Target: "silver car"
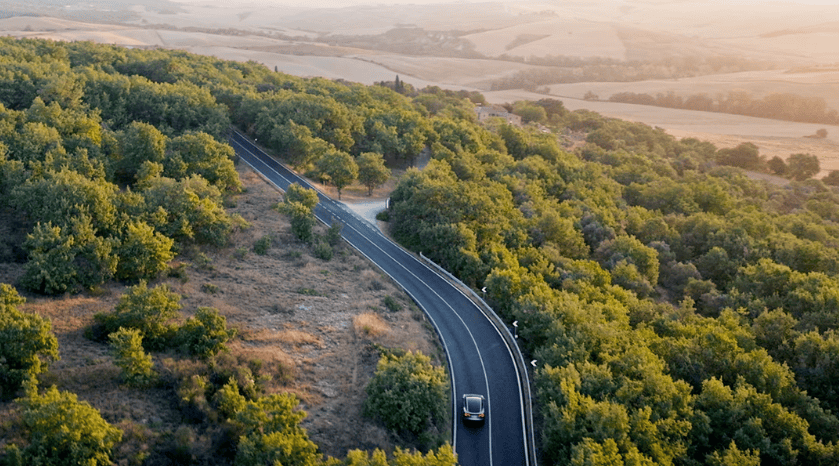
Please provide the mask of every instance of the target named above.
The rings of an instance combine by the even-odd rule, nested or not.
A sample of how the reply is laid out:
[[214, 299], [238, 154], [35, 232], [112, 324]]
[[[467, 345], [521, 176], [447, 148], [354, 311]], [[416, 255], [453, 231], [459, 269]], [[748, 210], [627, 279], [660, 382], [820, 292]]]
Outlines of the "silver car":
[[484, 423], [486, 415], [485, 397], [483, 395], [475, 394], [464, 394], [462, 398], [463, 402], [463, 418], [464, 422]]

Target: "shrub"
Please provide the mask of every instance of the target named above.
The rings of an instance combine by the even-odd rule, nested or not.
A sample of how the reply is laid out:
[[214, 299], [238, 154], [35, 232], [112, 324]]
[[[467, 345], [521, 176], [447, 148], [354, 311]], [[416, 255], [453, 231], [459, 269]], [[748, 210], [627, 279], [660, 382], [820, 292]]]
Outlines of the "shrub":
[[79, 402], [75, 394], [67, 392], [59, 392], [54, 386], [41, 395], [37, 394], [37, 386], [29, 386], [27, 396], [19, 400], [23, 410], [23, 422], [29, 443], [20, 453], [22, 464], [35, 465], [67, 465], [108, 466], [112, 464], [111, 455], [113, 446], [121, 440], [123, 432], [105, 421], [97, 410], [85, 402]]
[[187, 419], [196, 422], [201, 422], [210, 411], [210, 407], [206, 397], [209, 383], [206, 377], [198, 374], [194, 374], [179, 381], [177, 388], [177, 394], [180, 401], [182, 415]]
[[313, 251], [315, 256], [320, 259], [327, 261], [331, 260], [334, 254], [333, 248], [326, 240], [320, 239], [314, 246]]
[[211, 271], [215, 268], [212, 264], [212, 259], [208, 257], [205, 253], [199, 252], [196, 256], [194, 260], [194, 266], [200, 270], [207, 271]]
[[129, 288], [128, 292], [121, 297], [113, 313], [109, 314], [97, 314], [93, 317], [97, 325], [101, 327], [101, 331], [93, 331], [94, 335], [104, 337], [116, 331], [121, 327], [140, 330], [146, 349], [161, 349], [168, 346], [176, 328], [168, 322], [179, 316], [180, 296], [170, 291], [169, 287], [165, 284], [149, 289], [145, 281], [141, 281], [138, 285]]
[[123, 377], [128, 385], [138, 387], [147, 387], [153, 384], [155, 377], [151, 355], [144, 353], [142, 345], [142, 336], [139, 330], [121, 328], [108, 336], [115, 360], [115, 365], [122, 369]]
[[214, 399], [219, 414], [225, 419], [233, 418], [236, 414], [244, 409], [247, 403], [246, 398], [240, 394], [237, 382], [234, 377], [230, 377], [227, 383], [216, 392]]
[[25, 314], [18, 311], [16, 306], [25, 302], [24, 298], [20, 297], [14, 288], [6, 284], [0, 284], [0, 400], [13, 397], [24, 381], [43, 372], [49, 361], [59, 359], [57, 339], [51, 331], [51, 322], [35, 314]]
[[402, 307], [396, 299], [389, 295], [384, 297], [384, 304], [386, 308], [392, 312], [396, 312], [401, 311]]
[[204, 292], [210, 294], [215, 294], [219, 291], [219, 287], [217, 285], [209, 283], [204, 283], [206, 284], [202, 284], [201, 289]]
[[332, 246], [336, 246], [339, 242], [341, 238], [341, 232], [343, 228], [343, 224], [338, 221], [333, 219], [333, 223], [328, 229], [324, 239]]
[[242, 357], [237, 357], [228, 353], [221, 353], [207, 362], [210, 370], [209, 381], [216, 387], [220, 387], [229, 382], [232, 377], [236, 381], [239, 392], [248, 400], [256, 400], [264, 391], [266, 382], [272, 379], [271, 375], [262, 373], [263, 362], [258, 359], [249, 359]]
[[186, 283], [189, 279], [186, 269], [187, 263], [182, 262], [170, 265], [166, 275], [169, 277], [178, 278], [182, 283]]
[[299, 240], [307, 243], [311, 241], [313, 236], [313, 229], [316, 222], [312, 209], [298, 202], [288, 202], [279, 206], [280, 212], [289, 216], [291, 225], [292, 232]]
[[238, 446], [234, 465], [239, 466], [282, 464], [307, 465], [318, 464], [320, 457], [315, 444], [309, 439], [305, 430], [298, 425], [307, 416], [304, 411], [296, 409], [298, 401], [294, 395], [284, 394], [277, 394], [251, 401], [236, 415], [236, 422], [244, 433]]
[[190, 354], [206, 358], [213, 356], [219, 353], [228, 351], [226, 343], [236, 336], [236, 330], [227, 328], [226, 318], [218, 313], [218, 309], [202, 307], [197, 310], [194, 317], [190, 318], [178, 331], [177, 339], [181, 347]]
[[270, 248], [272, 240], [269, 235], [265, 235], [254, 243], [253, 249], [255, 253], [259, 255], [263, 255], [267, 254], [268, 249]]

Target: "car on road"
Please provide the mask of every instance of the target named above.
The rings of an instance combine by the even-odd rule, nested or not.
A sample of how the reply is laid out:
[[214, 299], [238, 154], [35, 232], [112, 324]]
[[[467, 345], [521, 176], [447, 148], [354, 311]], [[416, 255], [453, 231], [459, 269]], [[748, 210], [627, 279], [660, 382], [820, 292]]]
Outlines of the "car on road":
[[463, 418], [464, 422], [483, 423], [486, 416], [486, 407], [485, 398], [483, 395], [475, 394], [464, 394], [462, 398], [463, 402]]

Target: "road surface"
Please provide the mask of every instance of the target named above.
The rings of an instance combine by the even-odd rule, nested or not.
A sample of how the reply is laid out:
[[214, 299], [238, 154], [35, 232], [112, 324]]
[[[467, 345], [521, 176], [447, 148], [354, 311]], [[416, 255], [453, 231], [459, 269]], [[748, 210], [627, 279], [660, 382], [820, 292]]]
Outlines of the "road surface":
[[[343, 224], [342, 235], [347, 242], [368, 258], [402, 286], [422, 308], [436, 329], [444, 345], [450, 370], [452, 388], [453, 436], [452, 441], [461, 466], [494, 466], [536, 465], [527, 455], [528, 440], [525, 435], [525, 418], [521, 385], [512, 352], [498, 330], [474, 303], [450, 283], [414, 256], [389, 240], [372, 224], [355, 214], [343, 204], [325, 196], [319, 192], [320, 201], [314, 210], [318, 219], [329, 225], [336, 220]], [[239, 157], [280, 189], [286, 190], [288, 185], [295, 182], [305, 187], [311, 187], [307, 182], [266, 154], [240, 133], [234, 131], [229, 141]], [[461, 399], [463, 393], [483, 394], [487, 400], [487, 419], [482, 427], [465, 426], [460, 419]]]

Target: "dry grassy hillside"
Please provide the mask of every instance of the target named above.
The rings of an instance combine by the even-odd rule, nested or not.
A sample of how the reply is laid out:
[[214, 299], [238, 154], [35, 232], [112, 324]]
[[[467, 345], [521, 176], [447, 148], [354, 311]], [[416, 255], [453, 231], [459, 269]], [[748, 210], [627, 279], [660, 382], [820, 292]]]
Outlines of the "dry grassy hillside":
[[[174, 292], [182, 295], [183, 314], [189, 315], [201, 306], [218, 308], [241, 335], [231, 347], [231, 355], [242, 361], [260, 359], [273, 380], [266, 385], [269, 392], [294, 392], [302, 401], [301, 407], [310, 414], [303, 423], [313, 441], [327, 454], [343, 458], [348, 449], [393, 448], [394, 443], [387, 431], [362, 416], [363, 391], [375, 368], [379, 356], [373, 345], [422, 351], [439, 361], [443, 359], [434, 333], [408, 297], [372, 265], [344, 244], [330, 262], [313, 257], [307, 246], [295, 241], [286, 218], [270, 208], [281, 199], [280, 193], [242, 163], [238, 168], [246, 193], [237, 196], [231, 211], [244, 217], [253, 226], [235, 234], [231, 246], [217, 250], [193, 251], [175, 261], [186, 263], [186, 279], [168, 278], [153, 283], [168, 283]], [[112, 311], [126, 286], [112, 282], [93, 294], [48, 298], [29, 295], [21, 310], [49, 317], [59, 341], [60, 358], [42, 378], [42, 384], [72, 391], [101, 411], [104, 418], [126, 430], [124, 450], [165, 441], [185, 423], [174, 389], [167, 387], [139, 390], [121, 386], [107, 346], [84, 338], [84, 329], [91, 325], [94, 313]], [[7, 430], [15, 414], [13, 403], [0, 403], [0, 440], [13, 440], [16, 432]], [[19, 264], [0, 264], [0, 282], [13, 284], [22, 272]], [[211, 439], [202, 436], [201, 426], [192, 426], [197, 455], [207, 454]], [[273, 243], [266, 256], [253, 253], [253, 243], [267, 234]], [[161, 363], [173, 354], [155, 354], [156, 368], [162, 373], [187, 363]], [[391, 295], [402, 308], [393, 313], [382, 302]]]

